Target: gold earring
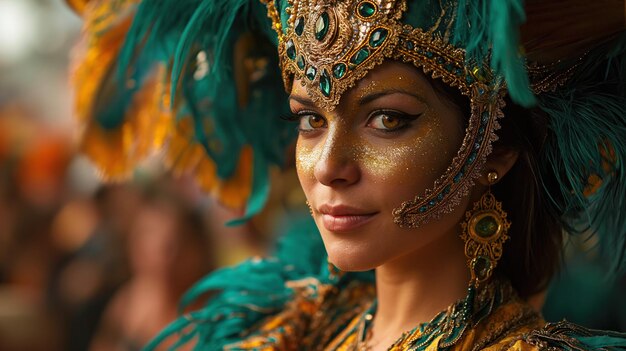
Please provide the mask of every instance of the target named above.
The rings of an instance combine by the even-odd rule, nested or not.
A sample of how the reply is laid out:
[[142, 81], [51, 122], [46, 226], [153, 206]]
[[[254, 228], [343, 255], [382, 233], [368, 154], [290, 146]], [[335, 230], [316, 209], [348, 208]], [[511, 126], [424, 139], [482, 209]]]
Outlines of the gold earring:
[[491, 186], [498, 181], [498, 175], [496, 171], [492, 171], [487, 174], [489, 185], [488, 190], [482, 195], [481, 199], [474, 204], [473, 209], [466, 212], [465, 220], [461, 224], [463, 229], [461, 236], [465, 243], [465, 252], [470, 270], [471, 276], [470, 287], [476, 287], [490, 278], [496, 266], [502, 255], [504, 242], [508, 239], [507, 233], [511, 224], [507, 219], [507, 214], [502, 208], [502, 203], [496, 200], [494, 196], [491, 192]]

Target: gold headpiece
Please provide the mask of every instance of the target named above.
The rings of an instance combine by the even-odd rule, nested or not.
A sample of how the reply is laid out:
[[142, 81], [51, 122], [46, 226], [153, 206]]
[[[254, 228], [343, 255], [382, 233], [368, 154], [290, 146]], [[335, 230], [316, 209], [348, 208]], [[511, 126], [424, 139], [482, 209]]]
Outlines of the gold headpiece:
[[331, 110], [338, 104], [343, 93], [376, 66], [386, 59], [393, 59], [411, 63], [435, 78], [440, 78], [449, 85], [457, 88], [470, 99], [472, 113], [464, 140], [458, 153], [447, 170], [426, 193], [402, 204], [394, 213], [396, 224], [407, 227], [414, 227], [452, 210], [473, 185], [473, 180], [479, 176], [487, 156], [491, 151], [491, 142], [497, 139], [494, 131], [499, 128], [497, 120], [502, 114], [504, 86], [492, 80], [490, 75], [477, 68], [469, 69], [465, 59], [465, 51], [449, 44], [436, 30], [439, 24], [427, 31], [404, 24], [400, 19], [407, 7], [406, 0], [362, 0], [358, 1], [312, 0], [288, 1], [287, 14], [287, 28], [283, 28], [278, 11], [275, 7], [274, 1], [264, 0], [279, 39], [278, 47], [284, 82], [288, 89], [296, 78], [304, 85], [312, 100], [324, 109]]

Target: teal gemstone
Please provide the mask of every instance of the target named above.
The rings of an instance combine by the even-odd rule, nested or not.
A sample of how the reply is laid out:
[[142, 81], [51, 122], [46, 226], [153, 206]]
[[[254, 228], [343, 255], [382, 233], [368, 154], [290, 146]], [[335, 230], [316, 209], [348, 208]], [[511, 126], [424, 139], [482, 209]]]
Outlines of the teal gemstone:
[[363, 48], [362, 48], [354, 54], [350, 60], [350, 62], [356, 65], [359, 65], [369, 57], [369, 49], [365, 47]]
[[481, 115], [481, 122], [482, 124], [486, 124], [489, 120], [490, 115], [488, 111], [484, 111]]
[[483, 238], [488, 238], [496, 234], [498, 230], [498, 223], [496, 219], [491, 215], [486, 215], [477, 222], [474, 227], [474, 232]]
[[303, 17], [299, 17], [296, 21], [295, 24], [295, 28], [294, 28], [296, 35], [301, 36], [304, 30], [304, 26], [305, 22]]
[[316, 22], [315, 29], [315, 36], [318, 41], [322, 41], [325, 37], [328, 32], [330, 19], [329, 15], [327, 12], [323, 12], [319, 17]]
[[292, 60], [294, 60], [296, 56], [296, 49], [294, 44], [292, 40], [290, 40], [286, 42], [286, 52], [288, 57]]
[[462, 172], [460, 172], [456, 174], [453, 180], [455, 184], [460, 182], [464, 175], [464, 173]]
[[405, 45], [406, 49], [411, 50], [413, 50], [415, 47], [415, 43], [411, 41], [406, 41], [404, 45]]
[[471, 164], [476, 160], [477, 154], [475, 151], [473, 152], [471, 153], [473, 154], [470, 154], [467, 160], [467, 164]]
[[373, 16], [376, 12], [377, 9], [375, 4], [372, 3], [368, 1], [364, 1], [359, 5], [358, 10], [359, 15], [366, 18]]
[[490, 259], [486, 257], [482, 256], [477, 256], [473, 261], [472, 267], [475, 275], [478, 279], [482, 281], [489, 277], [490, 272], [492, 268], [492, 264]]
[[333, 66], [333, 75], [336, 79], [340, 79], [344, 76], [347, 71], [347, 67], [346, 64], [342, 63], [339, 63]]
[[299, 69], [303, 70], [305, 67], [305, 61], [303, 56], [301, 55], [299, 55], [296, 60], [296, 63], [299, 68]]
[[312, 66], [311, 66], [306, 70], [305, 74], [308, 79], [312, 81], [314, 80], [317, 72], [316, 68]]
[[327, 97], [330, 96], [331, 86], [331, 82], [330, 77], [327, 71], [324, 69], [320, 75], [319, 87], [323, 95]]
[[369, 41], [369, 45], [374, 48], [378, 47], [379, 46], [384, 42], [388, 35], [388, 30], [384, 28], [378, 28], [371, 33]]

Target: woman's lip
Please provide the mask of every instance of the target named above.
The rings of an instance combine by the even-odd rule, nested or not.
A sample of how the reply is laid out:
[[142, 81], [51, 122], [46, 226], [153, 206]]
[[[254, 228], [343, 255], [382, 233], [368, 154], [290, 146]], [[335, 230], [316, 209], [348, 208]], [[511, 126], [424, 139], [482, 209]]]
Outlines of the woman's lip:
[[334, 216], [351, 216], [370, 215], [374, 213], [363, 209], [360, 209], [346, 205], [339, 204], [333, 205], [323, 204], [317, 211], [322, 214], [326, 214]]
[[322, 221], [324, 226], [328, 231], [335, 232], [346, 232], [351, 231], [360, 227], [364, 225], [373, 219], [376, 213], [371, 214], [357, 215], [338, 215], [322, 214]]

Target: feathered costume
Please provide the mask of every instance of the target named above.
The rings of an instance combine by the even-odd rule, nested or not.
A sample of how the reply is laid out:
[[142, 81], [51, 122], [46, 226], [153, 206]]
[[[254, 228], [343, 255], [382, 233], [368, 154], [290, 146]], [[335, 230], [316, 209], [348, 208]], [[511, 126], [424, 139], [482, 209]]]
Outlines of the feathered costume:
[[[192, 173], [202, 187], [226, 205], [246, 210], [241, 223], [261, 210], [269, 190], [269, 167], [283, 165], [286, 147], [296, 139], [293, 128], [276, 117], [289, 112], [284, 86], [299, 77], [313, 101], [332, 110], [343, 92], [386, 58], [411, 63], [470, 97], [472, 114], [463, 144], [448, 171], [427, 191], [396, 211], [410, 219], [400, 226], [419, 225], [448, 211], [471, 189], [492, 147], [506, 94], [516, 104], [540, 109], [550, 117], [538, 178], [557, 177], [559, 187], [543, 187], [570, 233], [590, 230], [598, 235], [606, 256], [613, 258], [613, 271], [624, 271], [626, 242], [626, 41], [623, 1], [454, 0], [424, 1], [380, 0], [345, 1], [335, 0], [73, 0], [68, 2], [86, 18], [83, 45], [75, 60], [74, 83], [77, 93], [77, 112], [83, 123], [82, 149], [109, 179], [119, 179], [128, 175], [139, 161], [161, 149], [167, 163], [176, 173]], [[151, 349], [171, 334], [180, 334], [179, 345], [193, 341], [196, 350], [345, 350], [358, 337], [354, 331], [373, 296], [371, 272], [338, 275], [328, 267], [317, 229], [309, 219], [298, 219], [282, 238], [273, 258], [255, 259], [214, 273], [199, 283], [183, 298], [184, 305], [210, 290], [221, 291], [204, 308], [179, 318], [147, 348]], [[393, 346], [393, 350], [479, 349], [496, 350], [574, 350], [626, 348], [626, 335], [588, 330], [566, 323], [547, 325], [504, 284], [491, 284], [477, 296], [473, 315], [468, 319], [453, 311], [462, 307], [457, 304], [407, 335]]]

